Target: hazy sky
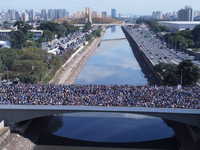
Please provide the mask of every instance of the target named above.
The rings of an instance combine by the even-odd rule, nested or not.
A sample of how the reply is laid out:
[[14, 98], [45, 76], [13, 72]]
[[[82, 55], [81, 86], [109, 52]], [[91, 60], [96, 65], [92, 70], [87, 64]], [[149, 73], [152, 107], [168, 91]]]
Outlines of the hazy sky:
[[15, 9], [19, 11], [21, 10], [23, 11], [26, 9], [34, 9], [36, 12], [41, 10], [42, 9], [66, 9], [71, 14], [80, 10], [82, 10], [86, 7], [90, 7], [95, 11], [99, 12], [106, 11], [108, 15], [109, 14], [111, 13], [111, 8], [115, 8], [117, 13], [126, 14], [150, 15], [151, 15], [153, 11], [161, 11], [164, 13], [170, 12], [177, 11], [182, 8], [183, 8], [187, 5], [192, 7], [194, 11], [195, 10], [200, 10], [200, 0], [0, 0], [0, 12], [2, 9], [6, 10], [11, 9]]

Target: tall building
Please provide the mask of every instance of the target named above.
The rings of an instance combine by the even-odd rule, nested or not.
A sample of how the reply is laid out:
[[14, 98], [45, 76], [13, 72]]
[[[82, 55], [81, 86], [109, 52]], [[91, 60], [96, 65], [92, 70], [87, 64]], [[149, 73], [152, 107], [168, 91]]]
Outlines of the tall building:
[[159, 19], [157, 20], [163, 19], [163, 15], [162, 11], [156, 11], [155, 13], [155, 10], [152, 14], [152, 18], [155, 19]]
[[178, 21], [193, 21], [193, 11], [191, 7], [187, 6], [186, 5], [185, 9], [182, 9], [178, 11]]
[[29, 9], [29, 21], [33, 21], [34, 20], [35, 12], [32, 8], [30, 11]]
[[20, 21], [21, 19], [21, 14], [17, 11], [16, 10], [15, 15], [16, 21]]
[[25, 22], [29, 20], [29, 15], [26, 13], [22, 13], [21, 16], [21, 21], [24, 21]]
[[67, 11], [65, 10], [67, 9], [63, 9], [63, 17], [68, 17], [69, 16], [69, 12]]
[[12, 9], [14, 10], [10, 10], [9, 8], [8, 13], [10, 16], [11, 21], [12, 20], [16, 20], [15, 14], [16, 10]]
[[102, 18], [106, 18], [107, 16], [107, 12], [102, 12]]
[[97, 13], [98, 12], [94, 11], [92, 13], [92, 18], [97, 18]]
[[111, 9], [111, 17], [116, 18], [116, 9]]
[[54, 11], [51, 9], [49, 9], [48, 12], [48, 17], [50, 21], [51, 21], [55, 19], [54, 16]]

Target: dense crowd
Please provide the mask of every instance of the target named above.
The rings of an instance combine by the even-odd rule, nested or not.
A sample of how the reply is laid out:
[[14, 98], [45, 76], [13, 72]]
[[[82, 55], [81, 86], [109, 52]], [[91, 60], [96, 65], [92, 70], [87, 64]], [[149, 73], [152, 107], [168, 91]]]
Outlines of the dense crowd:
[[122, 85], [64, 85], [42, 84], [20, 84], [22, 83], [16, 85], [0, 84], [0, 105], [11, 105], [9, 104], [18, 105], [64, 105], [87, 106], [104, 106], [137, 107], [147, 107], [170, 108], [181, 108], [196, 109], [200, 109], [200, 87], [184, 87], [180, 88], [167, 86], [144, 86]]

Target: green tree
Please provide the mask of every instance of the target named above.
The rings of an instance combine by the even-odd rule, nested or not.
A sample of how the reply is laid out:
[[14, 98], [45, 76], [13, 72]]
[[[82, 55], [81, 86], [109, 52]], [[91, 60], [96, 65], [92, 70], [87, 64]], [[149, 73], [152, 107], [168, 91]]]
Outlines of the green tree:
[[[43, 37], [45, 41], [52, 41], [53, 39], [53, 33], [49, 30], [44, 30], [43, 34], [42, 38]], [[41, 39], [40, 38], [40, 40], [41, 40]]]
[[19, 30], [15, 31], [12, 31], [10, 34], [10, 40], [11, 38], [10, 42], [12, 47], [15, 48], [20, 48], [18, 49], [23, 48], [23, 44], [26, 40], [26, 36], [23, 31]]
[[178, 68], [179, 76], [183, 75], [182, 76], [182, 84], [185, 85], [195, 85], [199, 78], [200, 77], [199, 70], [198, 66], [194, 65], [191, 60], [183, 60], [183, 61], [179, 63]]
[[200, 25], [196, 25], [192, 32], [192, 33], [194, 37], [194, 41], [199, 41], [200, 39]]
[[27, 24], [23, 21], [18, 21], [13, 25], [18, 27], [17, 28], [17, 29], [23, 31], [25, 35], [26, 34], [27, 34], [28, 31], [34, 28], [33, 27], [33, 26]]
[[65, 36], [65, 32], [67, 31], [65, 27], [61, 25], [57, 25], [59, 26], [56, 26], [55, 30], [58, 36], [58, 38]]
[[84, 27], [83, 29], [86, 33], [87, 32], [92, 28], [92, 26], [91, 22], [87, 22]]
[[0, 59], [2, 62], [1, 61], [2, 65], [1, 68], [4, 69], [6, 68], [4, 67], [8, 67], [8, 69], [10, 69], [16, 58], [16, 54], [13, 50], [13, 49], [8, 48], [4, 48], [0, 50]]

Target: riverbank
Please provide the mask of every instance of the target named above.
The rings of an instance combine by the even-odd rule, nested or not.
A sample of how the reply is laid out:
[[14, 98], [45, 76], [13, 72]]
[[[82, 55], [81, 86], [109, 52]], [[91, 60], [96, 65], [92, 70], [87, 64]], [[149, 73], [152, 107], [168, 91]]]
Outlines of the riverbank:
[[95, 50], [101, 41], [102, 37], [103, 38], [105, 31], [105, 27], [102, 27], [101, 37], [97, 38], [94, 38], [92, 42], [90, 43], [78, 53], [77, 54], [76, 56], [63, 66], [51, 82], [51, 83], [56, 84], [66, 84], [68, 85], [73, 84], [79, 74], [87, 61], [92, 55]]

